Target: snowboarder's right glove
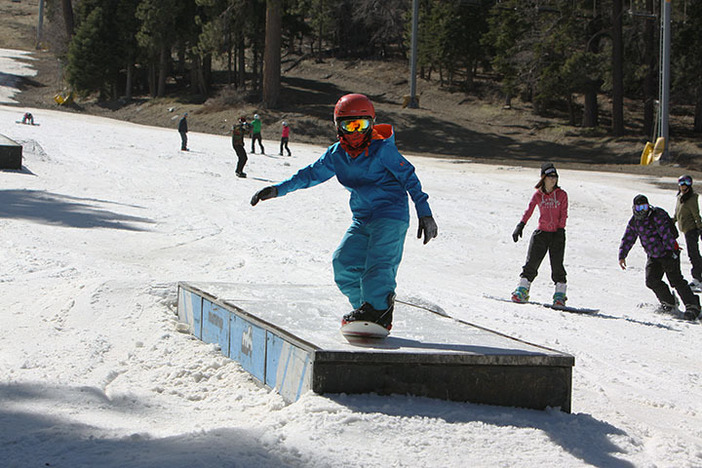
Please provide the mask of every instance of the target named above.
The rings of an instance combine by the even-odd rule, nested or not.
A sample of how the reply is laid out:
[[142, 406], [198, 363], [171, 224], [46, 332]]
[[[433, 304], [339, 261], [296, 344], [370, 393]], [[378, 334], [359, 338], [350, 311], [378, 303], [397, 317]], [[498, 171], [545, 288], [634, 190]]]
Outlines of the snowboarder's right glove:
[[423, 244], [427, 244], [430, 240], [438, 235], [438, 229], [437, 225], [432, 216], [426, 216], [419, 218], [419, 226], [417, 234], [418, 239], [422, 237], [422, 234], [424, 234], [424, 239]]
[[255, 193], [251, 200], [251, 205], [254, 206], [260, 201], [269, 199], [277, 197], [278, 193], [277, 187], [273, 186], [269, 186], [262, 189]]
[[524, 222], [520, 221], [513, 232], [512, 237], [514, 242], [517, 242], [520, 237], [522, 237], [525, 224]]

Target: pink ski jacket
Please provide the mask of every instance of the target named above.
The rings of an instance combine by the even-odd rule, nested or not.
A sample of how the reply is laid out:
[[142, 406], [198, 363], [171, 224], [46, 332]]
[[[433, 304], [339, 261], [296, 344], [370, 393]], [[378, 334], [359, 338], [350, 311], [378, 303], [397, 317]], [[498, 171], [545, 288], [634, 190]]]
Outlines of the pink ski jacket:
[[566, 226], [566, 222], [568, 209], [568, 200], [567, 193], [560, 188], [557, 188], [549, 194], [537, 189], [532, 197], [527, 208], [522, 217], [522, 222], [527, 223], [531, 216], [536, 206], [538, 205], [540, 214], [538, 225], [538, 230], [549, 232], [553, 232]]

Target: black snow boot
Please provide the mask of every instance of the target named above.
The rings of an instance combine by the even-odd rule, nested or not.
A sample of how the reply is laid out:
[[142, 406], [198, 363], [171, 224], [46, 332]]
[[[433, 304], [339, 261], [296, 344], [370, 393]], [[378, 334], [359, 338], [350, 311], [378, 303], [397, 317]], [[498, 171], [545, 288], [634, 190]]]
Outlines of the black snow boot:
[[342, 324], [344, 324], [355, 321], [366, 321], [376, 323], [389, 330], [392, 328], [392, 324], [395, 294], [391, 293], [388, 297], [389, 307], [384, 310], [376, 310], [367, 302], [363, 303], [359, 308], [343, 316], [342, 320]]

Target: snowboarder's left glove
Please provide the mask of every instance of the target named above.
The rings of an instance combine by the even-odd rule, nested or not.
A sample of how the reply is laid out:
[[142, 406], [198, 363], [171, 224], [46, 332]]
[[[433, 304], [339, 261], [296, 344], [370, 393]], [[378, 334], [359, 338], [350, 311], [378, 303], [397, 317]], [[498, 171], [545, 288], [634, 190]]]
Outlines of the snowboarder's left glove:
[[278, 193], [277, 187], [273, 186], [269, 186], [262, 189], [255, 193], [251, 200], [251, 205], [254, 206], [260, 201], [269, 199], [277, 197]]
[[423, 244], [427, 244], [430, 240], [438, 235], [438, 228], [432, 216], [427, 216], [419, 218], [419, 226], [417, 234], [417, 239], [422, 238], [422, 234], [424, 234], [424, 239]]
[[520, 221], [513, 232], [512, 237], [514, 242], [517, 242], [519, 238], [523, 236], [523, 230], [525, 226], [525, 223]]

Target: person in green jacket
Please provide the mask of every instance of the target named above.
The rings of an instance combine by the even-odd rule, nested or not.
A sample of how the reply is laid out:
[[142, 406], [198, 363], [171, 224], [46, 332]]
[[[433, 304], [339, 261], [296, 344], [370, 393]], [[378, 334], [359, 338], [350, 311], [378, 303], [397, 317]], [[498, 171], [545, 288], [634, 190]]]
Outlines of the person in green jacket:
[[251, 147], [251, 153], [255, 155], [255, 142], [258, 141], [260, 146], [261, 154], [265, 154], [264, 148], [262, 144], [262, 138], [261, 133], [262, 123], [260, 119], [258, 114], [255, 114], [253, 119], [251, 123], [252, 132]]
[[692, 265], [691, 274], [693, 278], [691, 286], [699, 289], [702, 285], [702, 257], [700, 254], [698, 241], [702, 232], [702, 220], [699, 209], [698, 195], [692, 187], [693, 181], [691, 175], [683, 175], [678, 180], [678, 191], [675, 212], [675, 219], [678, 225], [679, 229], [684, 235], [689, 259]]

